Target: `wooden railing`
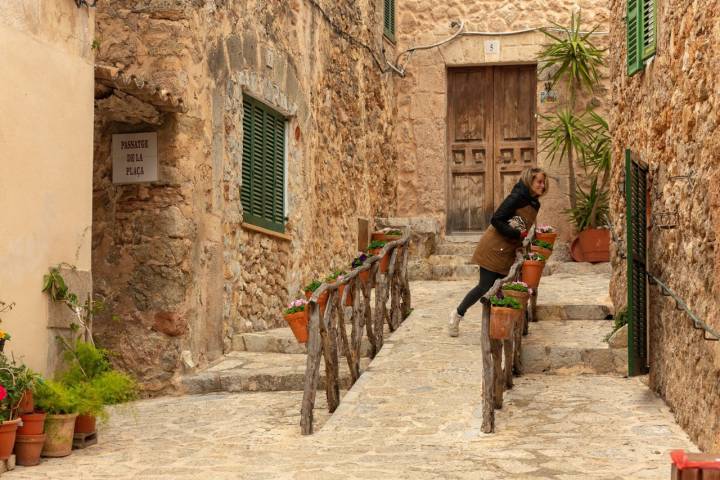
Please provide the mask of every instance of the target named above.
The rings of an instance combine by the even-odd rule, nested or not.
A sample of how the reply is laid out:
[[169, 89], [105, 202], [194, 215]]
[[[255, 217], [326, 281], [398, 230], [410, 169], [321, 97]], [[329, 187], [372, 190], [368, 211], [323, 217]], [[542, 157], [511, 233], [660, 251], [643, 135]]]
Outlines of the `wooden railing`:
[[504, 389], [513, 387], [513, 372], [521, 373], [522, 367], [521, 360], [522, 338], [528, 331], [528, 321], [534, 321], [538, 289], [534, 289], [524, 313], [522, 328], [514, 328], [513, 338], [506, 340], [499, 340], [491, 339], [489, 335], [491, 310], [491, 297], [497, 295], [505, 283], [515, 281], [519, 278], [524, 258], [534, 237], [535, 230], [533, 226], [522, 245], [516, 252], [516, 259], [507, 276], [496, 281], [493, 286], [481, 299], [483, 305], [481, 342], [483, 365], [483, 413], [482, 432], [487, 433], [493, 433], [495, 428], [495, 409], [502, 409]]
[[[401, 239], [387, 243], [378, 255], [370, 257], [364, 264], [343, 277], [339, 282], [321, 285], [310, 298], [306, 307], [309, 315], [309, 331], [307, 361], [301, 416], [301, 433], [307, 435], [313, 433], [313, 411], [320, 374], [320, 365], [323, 358], [325, 364], [326, 390], [328, 409], [332, 414], [340, 403], [340, 384], [339, 365], [341, 356], [345, 357], [349, 368], [351, 385], [357, 381], [361, 373], [360, 364], [362, 339], [366, 333], [370, 347], [370, 356], [374, 357], [384, 344], [384, 326], [386, 322], [391, 332], [397, 329], [411, 311], [411, 297], [408, 278], [409, 235], [407, 232]], [[326, 293], [328, 298], [322, 318], [317, 300]], [[381, 272], [380, 263], [384, 255], [391, 255], [387, 272]], [[360, 276], [364, 272], [369, 272], [369, 281], [363, 282]], [[371, 307], [371, 294], [373, 287], [375, 291], [375, 307]], [[346, 322], [352, 326], [350, 339], [345, 329]], [[352, 295], [352, 307], [345, 306], [348, 295]], [[342, 296], [338, 295], [340, 285], [345, 285]], [[390, 303], [389, 311], [387, 305], [388, 299]]]

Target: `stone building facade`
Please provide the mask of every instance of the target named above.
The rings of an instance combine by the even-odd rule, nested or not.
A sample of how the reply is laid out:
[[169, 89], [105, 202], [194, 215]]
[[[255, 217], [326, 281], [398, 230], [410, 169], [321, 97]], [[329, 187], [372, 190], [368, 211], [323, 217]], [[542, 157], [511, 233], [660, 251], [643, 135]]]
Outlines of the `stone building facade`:
[[68, 331], [66, 309], [49, 304], [46, 295], [41, 292], [43, 277], [51, 266], [66, 262], [76, 265], [76, 287], [90, 284], [92, 200], [93, 44], [95, 20], [94, 10], [77, 6], [73, 0], [41, 1], [7, 0], [0, 3], [0, 56], [2, 63], [0, 78], [0, 144], [2, 172], [0, 176], [0, 301], [16, 304], [13, 310], [0, 316], [3, 322], [0, 328], [13, 336], [3, 350], [38, 372], [49, 375], [57, 368], [60, 355], [55, 337]]
[[[720, 252], [716, 244], [719, 232], [720, 176], [717, 157], [720, 150], [720, 137], [717, 133], [720, 102], [717, 86], [720, 82], [720, 3], [714, 0], [693, 2], [657, 2], [657, 51], [640, 72], [628, 76], [625, 16], [626, 1], [611, 0], [611, 60], [613, 109], [612, 114], [614, 158], [611, 194], [611, 208], [615, 221], [615, 234], [621, 241], [614, 250], [612, 295], [616, 308], [626, 304], [625, 216], [626, 204], [622, 186], [625, 176], [623, 160], [626, 148], [649, 167], [648, 271], [659, 278], [678, 294], [698, 316], [716, 329], [720, 329]], [[677, 310], [673, 300], [660, 294], [657, 288], [649, 286], [649, 362], [651, 387], [666, 399], [681, 424], [702, 449], [712, 451], [720, 450], [720, 344], [704, 340], [685, 313]]]
[[[567, 94], [559, 87], [548, 99], [545, 85], [547, 74], [537, 75], [537, 56], [547, 39], [537, 28], [552, 26], [552, 22], [568, 26], [573, 9], [581, 8], [584, 27], [598, 26], [601, 33], [593, 39], [600, 46], [607, 44], [608, 2], [559, 0], [553, 2], [520, 0], [514, 1], [500, 0], [435, 2], [428, 0], [398, 0], [397, 48], [400, 53], [418, 46], [432, 45], [447, 39], [464, 23], [463, 33], [440, 47], [421, 50], [399, 57], [407, 75], [397, 82], [398, 93], [399, 211], [400, 216], [427, 217], [437, 220], [443, 233], [461, 233], [465, 230], [484, 230], [489, 215], [508, 192], [521, 169], [534, 162], [547, 170], [551, 177], [549, 194], [544, 200], [539, 222], [559, 226], [562, 239], [569, 240], [573, 232], [562, 212], [569, 207], [567, 166], [557, 162], [551, 164], [541, 151], [537, 133], [543, 126], [542, 120], [535, 115], [552, 113]], [[485, 218], [470, 226], [452, 216], [475, 216], [473, 209], [484, 209]], [[607, 105], [608, 92], [604, 84], [589, 101], [598, 106]], [[475, 123], [477, 118], [494, 118], [493, 122], [482, 125]], [[554, 93], [557, 102], [549, 101]], [[518, 125], [521, 116], [526, 124]], [[465, 83], [453, 88], [457, 81]]]
[[[282, 326], [282, 306], [297, 295], [301, 286], [335, 268], [346, 268], [357, 250], [359, 220], [396, 213], [397, 148], [394, 143], [395, 89], [383, 55], [393, 55], [395, 46], [383, 38], [383, 3], [372, 0], [211, 1], [177, 0], [153, 2], [119, 1], [97, 3], [98, 66], [96, 70], [93, 260], [95, 290], [109, 299], [109, 313], [96, 326], [99, 342], [113, 350], [120, 365], [138, 375], [148, 393], [167, 392], [184, 369], [205, 365], [231, 349], [234, 334]], [[248, 98], [283, 120], [286, 140], [285, 229], [280, 233], [245, 223], [240, 189], [243, 179], [244, 127]], [[158, 181], [123, 185], [112, 183], [112, 135], [137, 132], [157, 132]]]

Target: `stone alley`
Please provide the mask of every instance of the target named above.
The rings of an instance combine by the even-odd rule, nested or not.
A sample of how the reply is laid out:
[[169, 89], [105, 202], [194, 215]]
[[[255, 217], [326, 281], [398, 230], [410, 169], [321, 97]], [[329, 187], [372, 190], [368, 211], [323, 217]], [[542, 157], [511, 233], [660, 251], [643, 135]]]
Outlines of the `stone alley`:
[[[695, 446], [675, 423], [667, 406], [639, 379], [616, 374], [536, 373], [516, 378], [515, 388], [506, 393], [505, 406], [497, 412], [496, 434], [481, 434], [481, 373], [479, 307], [461, 325], [461, 336], [455, 339], [446, 336], [446, 313], [473, 283], [469, 281], [412, 282], [415, 311], [392, 336], [352, 390], [344, 395], [340, 408], [329, 419], [322, 400], [316, 407], [318, 432], [303, 438], [298, 430], [301, 392], [285, 392], [197, 395], [146, 400], [123, 407], [100, 431], [100, 445], [30, 468], [17, 467], [7, 479], [79, 478], [148, 479], [431, 479], [669, 479], [669, 450], [679, 448], [694, 450]], [[545, 278], [537, 309], [548, 314], [530, 326], [529, 343], [544, 322], [580, 323], [584, 320], [554, 320], [561, 309], [557, 299], [563, 297], [571, 308], [607, 306], [608, 274], [577, 275], [557, 274]], [[549, 349], [574, 340], [555, 336], [536, 339]], [[597, 319], [601, 326], [593, 348], [611, 328], [612, 321]], [[572, 298], [564, 294], [570, 287], [576, 292]]]

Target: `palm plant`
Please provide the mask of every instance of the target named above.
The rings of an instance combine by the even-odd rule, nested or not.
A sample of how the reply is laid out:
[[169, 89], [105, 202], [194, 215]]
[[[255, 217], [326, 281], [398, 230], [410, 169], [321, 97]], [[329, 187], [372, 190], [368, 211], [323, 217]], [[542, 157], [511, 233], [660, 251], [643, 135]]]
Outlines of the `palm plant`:
[[592, 227], [591, 218], [606, 218], [609, 211], [609, 199], [607, 190], [601, 190], [598, 185], [596, 176], [591, 182], [590, 189], [586, 191], [579, 187], [577, 189], [578, 201], [576, 206], [570, 208], [565, 212], [569, 214], [578, 232], [586, 229]]
[[[601, 176], [598, 192], [606, 194], [610, 178], [611, 166], [611, 150], [612, 146], [609, 131], [608, 124], [605, 119], [595, 112], [589, 112], [590, 118], [588, 124], [589, 140], [583, 153], [583, 162], [586, 169], [590, 169], [596, 179]], [[603, 218], [601, 214], [602, 207], [601, 203], [602, 195], [596, 195], [597, 200], [589, 213], [588, 223], [591, 228], [596, 228], [598, 224], [598, 218]]]
[[566, 161], [568, 170], [570, 206], [573, 210], [577, 205], [577, 185], [574, 162], [583, 155], [587, 148], [588, 139], [592, 137], [592, 122], [587, 119], [587, 112], [578, 116], [578, 94], [582, 92], [593, 92], [600, 81], [600, 69], [604, 64], [604, 50], [597, 47], [592, 43], [591, 38], [597, 27], [588, 32], [583, 33], [581, 29], [581, 14], [572, 13], [569, 28], [554, 23], [554, 29], [544, 29], [543, 32], [551, 42], [539, 53], [540, 73], [551, 72], [550, 78], [551, 88], [564, 81], [569, 91], [569, 101], [552, 116], [542, 116], [547, 123], [547, 127], [541, 131], [542, 151], [549, 153], [551, 161]]

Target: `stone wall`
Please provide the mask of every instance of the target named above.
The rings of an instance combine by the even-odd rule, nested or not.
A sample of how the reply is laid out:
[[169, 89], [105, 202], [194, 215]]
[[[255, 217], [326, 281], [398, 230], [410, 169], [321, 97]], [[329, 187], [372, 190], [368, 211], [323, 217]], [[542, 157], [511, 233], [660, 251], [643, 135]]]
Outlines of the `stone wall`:
[[[398, 197], [402, 199], [399, 205], [399, 214], [409, 216], [429, 216], [438, 220], [444, 232], [446, 227], [447, 197], [447, 69], [451, 67], [503, 64], [533, 64], [546, 39], [542, 33], [537, 31], [505, 36], [462, 36], [441, 47], [415, 52], [408, 61], [405, 56], [407, 75], [398, 84], [398, 147], [400, 156]], [[582, 9], [583, 24], [588, 27], [597, 25], [601, 31], [607, 30], [607, 2], [559, 0], [550, 2], [531, 0], [503, 0], [435, 2], [431, 0], [398, 0], [398, 52], [415, 46], [433, 44], [446, 39], [457, 29], [449, 27], [452, 21], [465, 21], [466, 31], [479, 32], [503, 32], [550, 26], [550, 22], [568, 25], [572, 9], [577, 5]], [[551, 175], [550, 192], [544, 199], [538, 222], [560, 226], [562, 238], [569, 239], [572, 231], [562, 211], [567, 208], [568, 179], [566, 164], [552, 164], [540, 153], [538, 163]], [[538, 80], [538, 114], [550, 114], [558, 104], [540, 103], [540, 93], [544, 88], [545, 73]], [[485, 55], [484, 40], [500, 40], [500, 55]], [[599, 105], [606, 103], [609, 96], [603, 84], [592, 101]], [[604, 34], [594, 38], [599, 45], [604, 45], [607, 39]], [[560, 88], [558, 102], [566, 100], [565, 92]], [[543, 127], [539, 121], [538, 130]]]
[[[98, 3], [99, 60], [183, 97], [187, 113], [162, 112], [140, 116], [128, 113], [127, 100], [119, 89], [101, 89], [97, 96], [93, 256], [96, 288], [112, 299], [111, 310], [121, 318], [115, 322], [108, 316], [98, 327], [99, 340], [116, 352], [117, 362], [138, 374], [148, 392], [167, 391], [184, 367], [207, 364], [231, 347], [233, 334], [282, 326], [281, 308], [312, 278], [325, 275], [334, 267], [345, 267], [356, 251], [358, 219], [395, 214], [396, 150], [393, 144], [394, 90], [391, 74], [383, 67], [383, 46], [392, 54], [393, 47], [382, 39], [382, 8], [375, 0], [333, 2], [316, 0], [232, 1], [169, 0], [155, 3], [123, 0]], [[241, 177], [243, 95], [250, 95], [287, 116], [287, 235], [273, 236], [243, 227], [239, 188]], [[110, 134], [141, 131], [158, 131], [160, 179], [157, 183], [131, 186], [111, 185]]]
[[67, 324], [52, 318], [55, 310], [41, 290], [43, 276], [50, 267], [62, 262], [75, 264], [79, 276], [89, 283], [91, 252], [90, 245], [92, 170], [93, 71], [94, 10], [77, 7], [73, 1], [5, 0], [0, 3], [0, 57], [2, 62], [0, 78], [0, 162], [2, 169], [0, 182], [0, 301], [17, 304], [12, 311], [3, 315], [1, 329], [13, 335], [4, 352], [47, 376], [53, 373], [60, 358], [55, 337], [68, 331]]
[[[717, 158], [720, 151], [720, 138], [717, 134], [720, 99], [717, 88], [720, 81], [720, 8], [719, 1], [682, 2], [675, 0], [658, 3], [658, 35], [657, 54], [641, 73], [628, 77], [626, 72], [625, 1], [613, 0], [611, 4], [611, 44], [617, 47], [611, 53], [614, 155], [611, 207], [617, 221], [615, 233], [623, 242], [613, 251], [613, 271], [612, 296], [617, 308], [626, 304], [625, 221], [625, 201], [621, 185], [624, 181], [624, 151], [629, 148], [650, 167], [651, 226], [649, 230], [648, 271], [659, 277], [683, 298], [694, 312], [716, 329], [720, 329], [720, 304], [717, 300], [720, 290], [720, 252], [716, 247], [719, 226], [720, 180]], [[650, 379], [652, 388], [665, 398], [681, 424], [702, 449], [716, 452], [720, 447], [720, 344], [705, 341], [685, 314], [676, 310], [674, 301], [659, 294], [656, 288], [650, 286]], [[661, 222], [672, 228], [660, 228]], [[659, 217], [664, 212], [676, 214]]]

